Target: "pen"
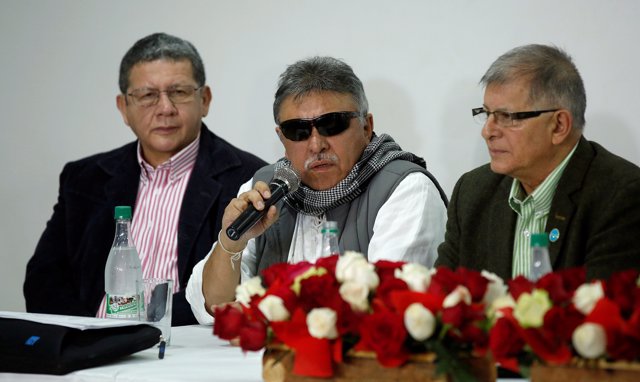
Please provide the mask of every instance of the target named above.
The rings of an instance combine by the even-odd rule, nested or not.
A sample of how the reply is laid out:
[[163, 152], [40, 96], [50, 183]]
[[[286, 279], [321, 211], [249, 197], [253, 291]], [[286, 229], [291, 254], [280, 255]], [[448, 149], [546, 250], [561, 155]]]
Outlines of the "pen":
[[158, 359], [163, 359], [165, 354], [166, 342], [162, 336], [160, 338], [159, 349]]

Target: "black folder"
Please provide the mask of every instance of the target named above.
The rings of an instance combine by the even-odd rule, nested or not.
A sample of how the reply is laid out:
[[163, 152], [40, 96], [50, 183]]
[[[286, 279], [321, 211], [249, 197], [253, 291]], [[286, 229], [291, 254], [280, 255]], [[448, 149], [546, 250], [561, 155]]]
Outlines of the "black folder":
[[61, 375], [77, 370], [102, 365], [113, 361], [119, 358], [151, 347], [158, 343], [162, 331], [150, 325], [144, 324], [88, 329], [83, 330], [59, 325], [42, 323], [22, 319], [0, 318], [0, 372], [52, 374]]

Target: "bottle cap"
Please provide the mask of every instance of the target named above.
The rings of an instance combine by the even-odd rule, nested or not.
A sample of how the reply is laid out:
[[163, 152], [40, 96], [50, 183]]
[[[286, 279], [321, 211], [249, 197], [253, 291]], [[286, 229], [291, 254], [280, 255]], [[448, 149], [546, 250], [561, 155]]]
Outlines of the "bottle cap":
[[132, 214], [131, 211], [131, 207], [129, 206], [116, 206], [115, 209], [114, 215], [114, 219], [131, 219]]
[[321, 231], [323, 233], [329, 232], [332, 233], [337, 233], [338, 231], [338, 226], [336, 221], [325, 221], [323, 224]]
[[531, 246], [534, 247], [548, 247], [548, 237], [546, 233], [535, 233], [531, 235]]

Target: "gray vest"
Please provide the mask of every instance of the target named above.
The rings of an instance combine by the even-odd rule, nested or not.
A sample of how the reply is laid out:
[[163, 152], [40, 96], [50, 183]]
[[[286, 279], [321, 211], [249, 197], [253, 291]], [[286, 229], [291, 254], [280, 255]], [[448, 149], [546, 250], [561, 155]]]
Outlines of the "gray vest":
[[[344, 204], [326, 213], [327, 220], [337, 221], [340, 234], [339, 243], [341, 249], [358, 251], [367, 256], [369, 243], [373, 233], [373, 226], [380, 207], [385, 203], [401, 181], [410, 173], [421, 172], [428, 176], [436, 186], [446, 207], [447, 204], [446, 195], [434, 177], [425, 169], [411, 162], [402, 160], [396, 160], [389, 163], [373, 176], [366, 190], [349, 204]], [[276, 204], [279, 212], [279, 219], [263, 234], [255, 239], [258, 274], [273, 264], [287, 261], [296, 221], [297, 211], [281, 201]], [[260, 181], [267, 183], [273, 178], [274, 166], [270, 165], [262, 168], [254, 175], [253, 182]]]

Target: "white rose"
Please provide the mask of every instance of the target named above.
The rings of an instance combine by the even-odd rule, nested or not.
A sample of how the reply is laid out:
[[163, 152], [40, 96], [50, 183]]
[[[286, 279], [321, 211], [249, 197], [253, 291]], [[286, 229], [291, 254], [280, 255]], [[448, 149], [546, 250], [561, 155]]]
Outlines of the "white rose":
[[369, 294], [369, 290], [366, 285], [357, 282], [349, 281], [344, 283], [340, 287], [339, 292], [344, 301], [350, 304], [351, 307], [354, 311], [363, 312], [368, 310], [369, 306], [368, 298]]
[[405, 310], [404, 317], [404, 324], [409, 334], [417, 341], [422, 341], [431, 337], [435, 330], [436, 320], [432, 312], [421, 304], [419, 303], [413, 303]]
[[604, 291], [602, 285], [600, 281], [596, 281], [596, 282], [584, 284], [577, 288], [573, 297], [572, 301], [577, 310], [584, 314], [584, 315], [588, 315], [594, 308], [596, 304], [604, 295]]
[[604, 355], [606, 348], [606, 334], [602, 326], [594, 323], [584, 323], [577, 327], [572, 334], [572, 339], [573, 345], [577, 352], [584, 358], [593, 359]]
[[430, 284], [431, 278], [431, 270], [423, 265], [414, 263], [408, 263], [403, 265], [401, 269], [396, 269], [394, 273], [395, 277], [402, 280], [406, 283], [410, 290], [418, 292], [425, 292]]
[[492, 306], [493, 302], [499, 298], [507, 295], [507, 288], [503, 281], [500, 277], [493, 273], [484, 270], [480, 273], [484, 278], [490, 281], [483, 297], [483, 302], [487, 308], [488, 307]]
[[306, 320], [308, 330], [311, 336], [320, 339], [324, 338], [331, 339], [335, 339], [338, 335], [336, 326], [337, 320], [337, 315], [335, 311], [329, 308], [314, 308], [308, 313]]
[[246, 306], [248, 306], [251, 299], [253, 295], [263, 296], [266, 291], [262, 286], [260, 277], [256, 276], [248, 280], [241, 284], [236, 287], [236, 300]]
[[531, 294], [527, 293], [522, 293], [519, 297], [514, 308], [513, 314], [516, 319], [523, 328], [538, 328], [542, 326], [544, 322], [544, 317], [546, 313], [553, 306], [546, 291], [539, 289], [534, 289]]
[[443, 308], [449, 308], [453, 307], [457, 305], [461, 302], [463, 302], [467, 305], [471, 305], [471, 295], [469, 291], [466, 287], [459, 285], [451, 292], [446, 296], [443, 302]]
[[347, 281], [348, 276], [347, 271], [353, 263], [358, 262], [363, 260], [366, 261], [362, 254], [354, 251], [346, 251], [343, 255], [339, 257], [336, 266], [335, 274], [338, 281], [342, 282]]
[[258, 305], [258, 308], [264, 315], [269, 321], [283, 321], [288, 320], [290, 316], [289, 312], [284, 305], [284, 302], [281, 297], [273, 295], [269, 295], [262, 299]]
[[374, 265], [369, 263], [360, 253], [352, 251], [347, 251], [344, 255], [340, 257], [336, 265], [336, 279], [342, 283], [350, 281], [357, 282], [366, 285], [369, 290], [375, 290], [379, 284], [379, 278], [375, 271]]

